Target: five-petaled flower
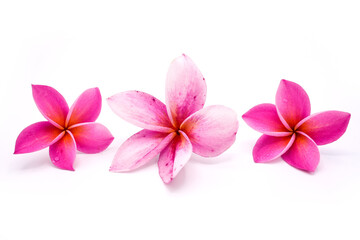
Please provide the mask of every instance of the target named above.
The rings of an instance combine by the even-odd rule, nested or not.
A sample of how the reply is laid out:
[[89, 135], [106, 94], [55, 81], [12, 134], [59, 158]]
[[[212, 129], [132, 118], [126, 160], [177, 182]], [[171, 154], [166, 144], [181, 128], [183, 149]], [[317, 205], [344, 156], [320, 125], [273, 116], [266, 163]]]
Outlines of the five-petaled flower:
[[335, 141], [341, 137], [346, 131], [350, 118], [350, 114], [345, 112], [335, 111], [328, 111], [317, 113], [310, 115], [311, 110], [309, 97], [305, 91], [300, 85], [286, 80], [282, 80], [277, 91], [275, 104], [260, 104], [251, 109], [242, 116], [244, 120], [249, 126], [263, 134], [256, 143], [253, 149], [253, 157], [255, 162], [259, 163], [271, 161], [281, 156], [287, 163], [296, 168], [307, 171], [312, 172], [317, 168], [319, 162], [320, 156], [317, 145], [324, 145]]
[[107, 99], [112, 110], [123, 119], [145, 129], [133, 135], [121, 145], [114, 158], [110, 171], [116, 172], [129, 171], [137, 168], [148, 162], [160, 153], [158, 164], [160, 176], [165, 183], [170, 183], [191, 157], [192, 152], [205, 157], [212, 157], [217, 156], [225, 151], [234, 143], [238, 127], [238, 120], [234, 111], [224, 106], [216, 105], [203, 108], [206, 97], [206, 85], [205, 80], [197, 67], [188, 56], [182, 55], [174, 60], [171, 64], [167, 75], [166, 86], [166, 105], [154, 97], [146, 93], [137, 91], [130, 91], [119, 93]]
[[98, 88], [89, 89], [82, 93], [75, 102], [70, 109], [63, 96], [52, 87], [41, 85], [32, 85], [33, 97], [38, 108], [42, 114], [48, 121], [37, 122], [24, 129], [19, 135], [17, 139], [14, 154], [19, 154], [37, 151], [45, 148], [49, 146], [49, 151], [51, 160], [54, 165], [62, 169], [73, 170], [73, 163], [76, 156], [76, 149], [85, 153], [97, 153], [106, 149], [114, 139], [108, 129], [103, 125], [94, 122], [99, 116], [101, 109], [101, 95]]

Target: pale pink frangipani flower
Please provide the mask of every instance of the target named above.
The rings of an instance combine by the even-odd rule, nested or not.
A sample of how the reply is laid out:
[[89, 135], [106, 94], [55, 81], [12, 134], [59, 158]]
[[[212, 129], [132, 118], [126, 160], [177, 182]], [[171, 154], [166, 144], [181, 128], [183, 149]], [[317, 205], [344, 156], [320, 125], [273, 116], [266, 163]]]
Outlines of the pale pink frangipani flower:
[[159, 174], [165, 184], [171, 182], [191, 157], [192, 152], [205, 157], [214, 157], [219, 155], [229, 148], [234, 142], [238, 128], [238, 122], [236, 114], [233, 110], [224, 106], [216, 105], [203, 108], [206, 97], [206, 83], [200, 71], [190, 58], [183, 54], [172, 62], [168, 71], [166, 83], [166, 105], [154, 97], [146, 93], [138, 91], [130, 91], [119, 93], [107, 99], [112, 110], [123, 119], [145, 129], [133, 135], [121, 145], [114, 158], [110, 171], [115, 172], [131, 171], [147, 163], [157, 155], [160, 154], [158, 162]]
[[280, 157], [291, 166], [309, 172], [314, 172], [318, 165], [320, 158], [320, 154], [317, 145], [324, 145], [335, 141], [341, 137], [346, 131], [351, 116], [348, 112], [334, 111], [326, 111], [310, 115], [311, 109], [309, 97], [303, 88], [299, 85], [290, 81], [282, 80], [279, 86], [276, 94], [275, 105], [266, 103], [258, 105], [251, 109], [241, 117], [249, 126], [263, 134], [256, 143], [253, 149], [253, 158], [256, 163], [262, 163], [271, 161]]
[[67, 170], [74, 170], [73, 165], [76, 155], [76, 149], [84, 153], [97, 153], [106, 149], [114, 139], [112, 135], [106, 127], [101, 124], [93, 122], [98, 118], [101, 110], [102, 101], [100, 92], [98, 88], [92, 88], [87, 90], [81, 94], [70, 108], [62, 95], [52, 87], [41, 85], [32, 85], [32, 89], [33, 97], [38, 108], [47, 121], [38, 122], [31, 125], [24, 129], [19, 135], [17, 139], [14, 154], [20, 154], [34, 152], [49, 147], [49, 153], [52, 163], [59, 168]]

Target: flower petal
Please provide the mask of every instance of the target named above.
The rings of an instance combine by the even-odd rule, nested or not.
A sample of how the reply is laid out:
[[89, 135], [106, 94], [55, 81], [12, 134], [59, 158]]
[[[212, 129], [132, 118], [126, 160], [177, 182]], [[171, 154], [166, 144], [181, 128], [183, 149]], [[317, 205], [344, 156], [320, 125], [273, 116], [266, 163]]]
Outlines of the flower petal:
[[281, 81], [276, 94], [276, 106], [279, 113], [286, 122], [291, 129], [293, 129], [297, 123], [306, 117], [310, 115], [311, 110], [310, 101], [308, 96], [304, 89], [299, 85], [293, 82], [285, 80], [281, 80]]
[[206, 99], [206, 83], [200, 71], [191, 59], [184, 54], [183, 55], [175, 59], [171, 64], [168, 71], [166, 83], [166, 106], [169, 117], [175, 127], [179, 127], [182, 122], [189, 116], [203, 107]]
[[313, 140], [314, 140], [317, 145], [324, 145], [335, 141], [341, 137], [345, 132], [349, 123], [351, 115], [347, 112], [335, 111], [327, 111], [315, 114], [314, 114], [306, 118], [297, 125], [297, 130], [305, 133]]
[[192, 145], [189, 139], [184, 132], [183, 133], [180, 129], [179, 133], [181, 134], [176, 136], [168, 147], [163, 150], [160, 154], [158, 164], [160, 177], [161, 177], [164, 183], [170, 183], [176, 176], [187, 162], [190, 158], [192, 153]]
[[180, 128], [189, 138], [192, 144], [194, 153], [198, 154], [205, 157], [213, 157], [219, 155], [230, 147], [235, 141], [238, 128], [238, 122], [236, 114], [233, 110], [224, 106], [215, 105], [207, 107], [196, 112], [186, 119], [182, 124]]
[[110, 145], [114, 138], [108, 129], [104, 125], [97, 123], [85, 123], [81, 124], [74, 125], [69, 129], [73, 135], [76, 142], [77, 149], [82, 152], [87, 153], [97, 153], [102, 151], [106, 149]]
[[92, 88], [83, 92], [77, 99], [71, 107], [66, 120], [66, 126], [71, 126], [78, 123], [89, 122], [94, 122], [98, 117], [101, 111], [102, 101], [100, 92], [98, 88]]
[[162, 102], [151, 95], [143, 92], [137, 91], [128, 91], [126, 92], [119, 93], [107, 99], [109, 105], [114, 112], [119, 116], [125, 120], [137, 126], [150, 130], [164, 132], [168, 132], [172, 131], [172, 125], [166, 112], [166, 106]]
[[176, 135], [175, 131], [169, 134], [167, 133], [156, 132], [148, 130], [142, 130], [132, 136], [123, 143], [118, 150], [115, 156], [109, 171], [115, 172], [119, 172], [130, 171], [135, 169], [147, 163], [163, 150], [171, 141]]
[[316, 167], [317, 167], [319, 162], [320, 156], [319, 150], [314, 141], [301, 132], [297, 132], [295, 141], [288, 151], [282, 155], [282, 158], [290, 165], [296, 168], [307, 171], [311, 172], [315, 171]]
[[276, 136], [288, 136], [292, 134], [282, 123], [278, 115], [275, 104], [271, 104], [265, 103], [266, 104], [261, 104], [254, 107], [247, 112], [242, 116], [243, 120], [251, 127], [256, 130], [267, 135]]
[[43, 85], [32, 85], [32, 91], [34, 100], [39, 110], [45, 118], [55, 126], [61, 129], [65, 124], [66, 117], [68, 113], [69, 108], [64, 98], [58, 91], [51, 87]]
[[279, 137], [270, 136], [263, 134], [258, 140], [255, 145], [253, 149], [253, 158], [256, 163], [262, 163], [271, 161], [279, 157], [285, 153], [292, 145], [295, 139], [295, 134], [291, 135], [293, 136]]
[[69, 170], [74, 171], [73, 164], [74, 161], [76, 156], [76, 144], [74, 138], [70, 132], [66, 131], [65, 135], [58, 141], [52, 145], [51, 145], [49, 149], [49, 153], [52, 163], [59, 168], [66, 170]]
[[45, 148], [56, 142], [56, 141], [63, 136], [61, 135], [62, 131], [51, 124], [47, 120], [42, 122], [38, 122], [31, 125], [24, 129], [19, 135], [16, 141], [15, 150], [14, 154], [28, 153], [40, 150]]

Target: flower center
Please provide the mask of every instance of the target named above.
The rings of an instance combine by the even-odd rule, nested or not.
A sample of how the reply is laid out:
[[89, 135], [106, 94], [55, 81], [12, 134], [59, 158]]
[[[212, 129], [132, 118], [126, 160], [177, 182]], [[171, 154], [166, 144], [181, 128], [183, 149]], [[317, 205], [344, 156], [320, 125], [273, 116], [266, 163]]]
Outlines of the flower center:
[[67, 129], [68, 131], [68, 126], [64, 127], [63, 127], [62, 131], [66, 133]]

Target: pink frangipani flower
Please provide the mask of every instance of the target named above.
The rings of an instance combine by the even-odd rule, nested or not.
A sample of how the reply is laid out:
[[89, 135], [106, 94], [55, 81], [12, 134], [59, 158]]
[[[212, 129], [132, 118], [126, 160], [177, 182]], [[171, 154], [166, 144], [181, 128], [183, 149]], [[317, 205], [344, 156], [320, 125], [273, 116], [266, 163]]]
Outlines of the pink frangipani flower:
[[154, 97], [146, 93], [137, 91], [130, 91], [119, 93], [107, 99], [112, 110], [123, 119], [145, 129], [133, 135], [121, 145], [114, 158], [110, 171], [117, 172], [131, 171], [147, 163], [158, 154], [160, 154], [158, 162], [159, 173], [164, 183], [170, 183], [191, 157], [192, 152], [205, 157], [214, 157], [219, 155], [229, 148], [234, 142], [238, 128], [238, 120], [234, 111], [224, 106], [216, 105], [203, 108], [206, 97], [206, 85], [205, 80], [197, 67], [188, 56], [182, 55], [172, 62], [168, 71], [166, 83], [166, 105]]
[[98, 123], [94, 122], [100, 114], [102, 102], [100, 92], [98, 88], [89, 89], [82, 93], [70, 108], [62, 95], [52, 87], [41, 85], [32, 85], [32, 89], [33, 97], [38, 108], [47, 121], [38, 122], [31, 125], [24, 129], [19, 135], [17, 139], [14, 154], [20, 154], [34, 152], [45, 148], [49, 146], [49, 151], [51, 160], [54, 165], [62, 169], [69, 170], [74, 170], [73, 163], [76, 156], [76, 149], [84, 153], [97, 153], [106, 149], [114, 139], [112, 135], [106, 127]]
[[338, 111], [328, 111], [317, 113], [310, 115], [311, 110], [309, 97], [303, 88], [299, 85], [290, 81], [282, 80], [279, 86], [276, 94], [275, 105], [266, 103], [258, 105], [251, 109], [241, 117], [249, 126], [263, 134], [258, 140], [253, 149], [253, 158], [256, 163], [268, 162], [280, 157], [290, 165], [296, 168], [310, 172], [314, 172], [318, 165], [320, 158], [319, 151], [317, 145], [323, 145], [328, 144], [337, 140], [345, 133], [351, 116], [349, 113]]

